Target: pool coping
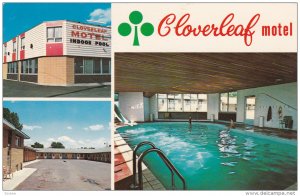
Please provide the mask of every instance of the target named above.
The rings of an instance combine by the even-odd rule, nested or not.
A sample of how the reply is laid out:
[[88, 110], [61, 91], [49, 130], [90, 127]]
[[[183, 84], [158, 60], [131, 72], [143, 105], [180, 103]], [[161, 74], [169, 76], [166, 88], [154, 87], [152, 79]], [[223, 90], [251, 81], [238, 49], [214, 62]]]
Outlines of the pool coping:
[[[121, 126], [115, 126], [114, 141], [115, 146], [113, 147], [117, 149], [117, 153], [119, 153], [123, 158], [131, 176], [133, 175], [133, 161], [132, 159], [133, 155], [133, 151], [121, 135], [117, 132], [117, 128], [124, 127], [128, 125], [125, 125]], [[166, 190], [166, 189], [163, 185], [143, 162], [142, 164], [143, 176], [143, 190]], [[116, 164], [114, 168], [114, 173], [118, 172], [122, 172], [120, 171], [116, 171]], [[119, 180], [124, 180], [125, 178], [121, 179]], [[116, 182], [117, 181], [113, 182], [116, 183]], [[127, 189], [130, 190], [132, 189]]]

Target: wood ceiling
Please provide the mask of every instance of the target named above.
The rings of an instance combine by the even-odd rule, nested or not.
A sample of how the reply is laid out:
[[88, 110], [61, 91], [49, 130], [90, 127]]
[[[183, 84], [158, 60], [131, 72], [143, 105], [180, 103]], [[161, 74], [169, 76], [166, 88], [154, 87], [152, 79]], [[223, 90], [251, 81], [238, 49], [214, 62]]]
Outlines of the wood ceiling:
[[144, 92], [146, 96], [150, 96], [156, 93], [218, 93], [271, 85], [294, 82], [297, 82], [297, 53], [115, 53], [115, 92]]

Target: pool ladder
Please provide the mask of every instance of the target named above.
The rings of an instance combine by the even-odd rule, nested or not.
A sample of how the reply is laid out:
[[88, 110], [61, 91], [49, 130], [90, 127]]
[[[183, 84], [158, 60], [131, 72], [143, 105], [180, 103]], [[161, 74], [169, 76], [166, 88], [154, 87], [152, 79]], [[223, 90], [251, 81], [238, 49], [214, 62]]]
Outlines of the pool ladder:
[[[182, 182], [183, 186], [183, 190], [186, 190], [186, 182], [184, 178], [170, 161], [163, 152], [163, 151], [157, 148], [153, 143], [148, 141], [144, 141], [135, 146], [134, 150], [133, 151], [133, 183], [132, 188], [138, 190], [143, 190], [143, 185], [142, 166], [142, 162], [145, 156], [149, 154], [150, 153], [157, 153], [162, 160], [171, 172], [171, 177], [172, 189], [174, 190], [175, 188], [174, 171], [176, 174]], [[144, 145], [149, 145], [151, 148], [144, 151], [136, 158], [137, 154], [137, 150]], [[136, 176], [136, 160], [138, 163], [138, 176]]]

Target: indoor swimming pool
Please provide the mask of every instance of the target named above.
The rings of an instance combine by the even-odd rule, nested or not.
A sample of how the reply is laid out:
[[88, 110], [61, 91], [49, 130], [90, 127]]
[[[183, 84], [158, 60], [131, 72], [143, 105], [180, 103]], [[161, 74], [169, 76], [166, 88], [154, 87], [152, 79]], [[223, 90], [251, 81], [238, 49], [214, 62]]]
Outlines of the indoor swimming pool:
[[[127, 126], [116, 129], [132, 148], [139, 143], [143, 141], [150, 141], [163, 151], [183, 176], [186, 180], [187, 188], [191, 190], [283, 190], [297, 182], [297, 141], [279, 138], [246, 131], [237, 129], [228, 130], [225, 125], [209, 123], [195, 123], [191, 126], [186, 122], [160, 122], [156, 123], [143, 123], [133, 126]], [[157, 154], [149, 154], [145, 159], [145, 163], [152, 172], [162, 183], [167, 189], [171, 189], [171, 177], [170, 172]], [[176, 189], [182, 189], [181, 181], [177, 177], [176, 182]]]

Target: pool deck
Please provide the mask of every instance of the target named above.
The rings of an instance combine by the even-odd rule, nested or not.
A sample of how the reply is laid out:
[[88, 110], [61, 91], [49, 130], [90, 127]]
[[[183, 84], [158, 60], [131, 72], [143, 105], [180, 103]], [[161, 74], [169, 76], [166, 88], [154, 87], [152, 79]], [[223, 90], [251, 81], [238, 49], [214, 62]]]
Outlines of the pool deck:
[[[115, 131], [114, 138], [114, 152], [115, 158], [114, 162], [115, 164], [114, 168], [115, 190], [129, 190], [133, 180], [132, 181], [133, 175], [133, 168], [132, 166], [133, 162], [132, 158], [133, 156], [133, 152], [132, 150], [126, 142], [121, 136], [121, 135], [116, 132]], [[143, 190], [165, 190], [165, 188], [161, 183], [143, 163], [142, 167], [143, 171]]]

